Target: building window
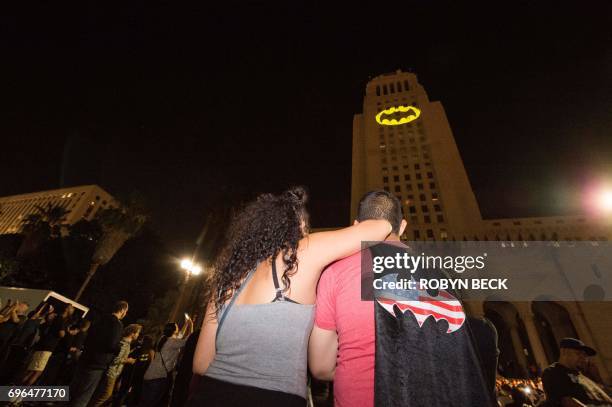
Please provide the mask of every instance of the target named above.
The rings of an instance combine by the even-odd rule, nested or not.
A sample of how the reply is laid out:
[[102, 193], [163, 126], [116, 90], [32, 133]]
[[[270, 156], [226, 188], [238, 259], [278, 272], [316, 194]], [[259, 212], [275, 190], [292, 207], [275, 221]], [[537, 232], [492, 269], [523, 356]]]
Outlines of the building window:
[[385, 191], [389, 192], [389, 187], [385, 185], [384, 188]]
[[411, 88], [409, 88], [408, 80], [404, 80], [404, 87], [405, 91], [407, 91]]
[[420, 169], [420, 165], [418, 164], [414, 164], [414, 168], [415, 170], [419, 170]]
[[389, 179], [388, 176], [384, 176], [383, 179], [383, 183], [388, 183]]
[[414, 239], [416, 240], [420, 239], [420, 232], [419, 230], [415, 230], [413, 231]]
[[417, 186], [418, 190], [423, 190], [423, 185], [422, 183], [418, 183]]
[[394, 175], [394, 177], [393, 177], [395, 182], [399, 182], [399, 177], [398, 175]]
[[388, 86], [390, 86], [390, 93], [395, 93], [395, 88], [393, 83], [392, 83]]
[[422, 178], [421, 173], [416, 173], [415, 176], [417, 180], [421, 180]]
[[406, 181], [410, 181], [410, 176], [409, 174], [405, 174], [404, 176], [404, 180]]
[[423, 213], [427, 213], [429, 210], [428, 211], [428, 207], [427, 205], [423, 205], [422, 204], [421, 209]]
[[409, 213], [413, 214], [416, 213], [416, 207], [412, 205], [410, 206], [409, 207]]
[[394, 189], [396, 193], [397, 192], [401, 192], [401, 187], [398, 185], [396, 185]]
[[427, 172], [427, 177], [430, 179], [434, 178], [433, 177], [433, 173], [431, 172]]
[[426, 195], [424, 194], [420, 194], [419, 197], [420, 200], [424, 202], [425, 200], [426, 202]]
[[376, 95], [379, 96], [380, 96], [380, 87], [378, 84], [376, 87]]
[[430, 189], [434, 189], [436, 188], [436, 184], [434, 182], [430, 182], [429, 185]]
[[434, 236], [433, 230], [429, 229], [427, 231], [427, 237], [429, 238], [433, 238]]
[[444, 222], [444, 218], [443, 215], [439, 214], [437, 216], [437, 221], [438, 223], [442, 223]]
[[425, 215], [424, 218], [424, 223], [430, 224], [431, 222], [431, 217], [429, 215]]
[[431, 193], [432, 199], [432, 201], [438, 201], [438, 193], [434, 192]]
[[398, 171], [398, 167], [396, 166], [392, 166], [392, 170], [394, 171]]
[[412, 185], [410, 184], [406, 184], [406, 187], [407, 191], [412, 191]]
[[418, 218], [416, 215], [414, 215], [410, 217], [410, 223], [413, 224], [417, 224], [419, 223]]
[[387, 85], [383, 85], [383, 94], [385, 95], [389, 94], [388, 93]]
[[397, 86], [398, 92], [402, 92], [402, 87], [400, 82], [397, 82]]

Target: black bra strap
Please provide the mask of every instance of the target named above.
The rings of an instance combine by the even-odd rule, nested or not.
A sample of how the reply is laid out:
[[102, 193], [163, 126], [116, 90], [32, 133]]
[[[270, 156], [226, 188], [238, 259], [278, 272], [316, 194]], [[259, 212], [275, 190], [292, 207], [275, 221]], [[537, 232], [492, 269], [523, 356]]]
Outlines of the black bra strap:
[[280, 287], [276, 269], [275, 260], [272, 260], [272, 274], [274, 285], [276, 290], [276, 294], [274, 300], [273, 298], [272, 302], [280, 301], [278, 300], [285, 301], [294, 303], [298, 303], [291, 299], [284, 296], [282, 291], [284, 290]]
[[279, 282], [277, 274], [276, 266], [275, 262], [276, 263], [275, 259], [272, 259], [272, 273], [273, 281], [276, 291], [276, 295], [272, 302], [275, 302], [279, 300], [283, 300], [284, 298]]

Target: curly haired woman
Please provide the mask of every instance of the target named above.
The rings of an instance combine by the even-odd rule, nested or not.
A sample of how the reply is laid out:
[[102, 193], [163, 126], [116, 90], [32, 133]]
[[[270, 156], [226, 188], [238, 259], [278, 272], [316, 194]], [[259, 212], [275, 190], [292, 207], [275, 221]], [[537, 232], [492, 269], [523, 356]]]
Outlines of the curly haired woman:
[[324, 267], [330, 263], [359, 251], [362, 241], [384, 240], [392, 228], [387, 220], [368, 220], [341, 230], [307, 234], [308, 216], [305, 208], [306, 194], [302, 188], [294, 188], [280, 195], [264, 194], [249, 204], [236, 216], [230, 228], [227, 243], [216, 263], [210, 286], [211, 295], [194, 358], [194, 372], [203, 376], [187, 406], [256, 406], [260, 405], [305, 406], [307, 387], [307, 345], [313, 322], [317, 282]]

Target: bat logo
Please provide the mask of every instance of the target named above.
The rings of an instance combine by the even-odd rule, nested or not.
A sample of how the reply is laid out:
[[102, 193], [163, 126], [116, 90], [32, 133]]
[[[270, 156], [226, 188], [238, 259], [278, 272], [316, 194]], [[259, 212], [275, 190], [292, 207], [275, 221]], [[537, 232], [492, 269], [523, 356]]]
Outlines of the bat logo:
[[[440, 320], [446, 320], [449, 326], [446, 333], [451, 333], [460, 329], [465, 322], [466, 316], [461, 303], [452, 295], [444, 290], [440, 290], [435, 298], [431, 296], [424, 290], [418, 289], [412, 290], [397, 289], [393, 290], [377, 290], [376, 301], [388, 312], [395, 317], [394, 305], [402, 314], [409, 311], [413, 314], [418, 323], [419, 327], [422, 327], [426, 319], [433, 317], [436, 322]], [[396, 280], [397, 274], [391, 274], [383, 277], [382, 280], [392, 281]]]
[[[381, 125], [385, 125], [390, 126], [400, 125], [411, 122], [417, 119], [420, 115], [420, 110], [413, 106], [405, 106], [401, 105], [400, 106], [392, 107], [384, 110], [378, 113], [375, 118], [377, 122]], [[399, 118], [387, 118], [382, 116], [389, 116], [391, 115], [399, 116]], [[396, 113], [400, 113], [399, 115], [395, 115]]]

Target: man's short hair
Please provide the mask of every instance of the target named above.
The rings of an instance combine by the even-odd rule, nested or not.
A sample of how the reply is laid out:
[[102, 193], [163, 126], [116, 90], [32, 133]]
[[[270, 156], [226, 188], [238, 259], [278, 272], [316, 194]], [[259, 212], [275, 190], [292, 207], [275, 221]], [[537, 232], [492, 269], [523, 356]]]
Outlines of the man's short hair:
[[112, 311], [112, 313], [117, 313], [125, 310], [128, 309], [128, 302], [124, 301], [117, 301], [114, 305]]
[[399, 234], [400, 229], [403, 216], [401, 202], [396, 196], [385, 190], [375, 190], [367, 193], [362, 197], [359, 203], [358, 208], [357, 220], [360, 222], [371, 219], [383, 219], [387, 220], [392, 224], [392, 233]]
[[142, 330], [142, 326], [138, 324], [130, 324], [125, 328], [123, 332], [123, 336], [124, 338], [136, 333], [138, 333]]

